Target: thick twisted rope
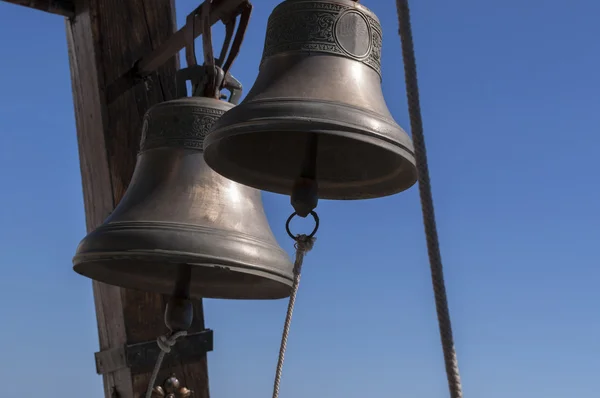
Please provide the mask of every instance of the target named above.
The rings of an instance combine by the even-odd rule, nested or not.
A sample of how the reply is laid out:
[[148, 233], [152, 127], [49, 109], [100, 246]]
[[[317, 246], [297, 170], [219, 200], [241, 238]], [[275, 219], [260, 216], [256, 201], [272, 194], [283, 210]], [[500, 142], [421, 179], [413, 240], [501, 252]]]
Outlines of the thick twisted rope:
[[462, 398], [462, 389], [452, 330], [446, 291], [434, 209], [423, 129], [418, 86], [417, 72], [408, 0], [396, 0], [402, 49], [405, 71], [405, 76], [408, 105], [418, 173], [419, 187], [425, 232], [428, 252], [439, 327], [444, 357], [451, 398]]
[[160, 336], [157, 340], [157, 344], [161, 350], [159, 354], [152, 374], [149, 381], [147, 390], [144, 398], [151, 398], [156, 381], [164, 359], [165, 355], [171, 352], [171, 348], [176, 344], [177, 339], [186, 335], [187, 335], [187, 331], [180, 331], [168, 335]]
[[276, 370], [272, 398], [278, 398], [279, 394], [281, 380], [284, 360], [294, 307], [299, 286], [302, 266], [304, 257], [312, 248], [316, 239], [305, 235], [297, 235], [295, 244], [296, 254], [294, 269], [294, 278], [286, 315]]

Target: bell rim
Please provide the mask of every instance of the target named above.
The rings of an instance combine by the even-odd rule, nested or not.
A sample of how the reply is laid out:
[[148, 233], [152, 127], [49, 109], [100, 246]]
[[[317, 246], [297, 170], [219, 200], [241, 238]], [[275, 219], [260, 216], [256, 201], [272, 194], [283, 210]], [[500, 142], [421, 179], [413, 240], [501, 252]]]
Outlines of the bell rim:
[[[219, 167], [211, 159], [213, 155], [210, 150], [205, 149], [204, 153], [206, 162], [211, 168], [224, 177], [255, 189], [288, 196], [292, 194], [293, 186], [293, 182], [286, 183], [283, 178], [279, 179], [273, 177], [266, 183], [261, 181], [265, 178], [247, 170], [240, 174], [238, 167], [223, 167], [224, 159], [218, 159]], [[411, 168], [405, 173], [396, 173], [411, 177], [406, 179], [406, 183], [396, 185], [395, 189], [382, 190], [369, 194], [364, 194], [365, 187], [358, 189], [359, 193], [352, 192], [353, 188], [343, 188], [345, 183], [327, 182], [328, 189], [325, 191], [320, 183], [319, 194], [319, 198], [326, 200], [363, 200], [383, 198], [395, 195], [406, 191], [414, 186], [418, 180], [416, 170], [416, 168]], [[412, 152], [406, 151], [403, 147], [393, 146], [386, 142], [387, 150], [399, 156], [403, 159], [403, 163], [415, 166], [416, 162], [412, 156]], [[318, 133], [347, 138], [347, 132], [324, 131], [315, 130]], [[374, 147], [383, 147], [365, 140], [362, 136], [352, 137]], [[229, 132], [228, 136], [243, 135], [246, 133], [233, 134]], [[331, 193], [331, 191], [338, 190], [344, 193]], [[254, 132], [254, 134], [259, 134], [262, 132]]]
[[278, 276], [283, 280], [289, 281], [290, 287], [294, 277], [287, 276], [284, 272], [272, 272], [272, 269], [266, 268], [262, 266], [258, 266], [254, 263], [248, 262], [242, 262], [235, 260], [226, 260], [220, 259], [216, 256], [207, 255], [203, 254], [197, 255], [184, 254], [177, 251], [162, 250], [159, 252], [148, 249], [142, 249], [131, 251], [111, 251], [84, 253], [77, 254], [73, 257], [72, 262], [74, 268], [84, 264], [92, 262], [118, 258], [126, 259], [140, 258], [149, 259], [153, 257], [157, 258], [157, 261], [164, 261], [163, 257], [178, 258], [178, 261], [165, 261], [170, 264], [188, 264], [192, 266], [205, 267], [246, 269], [257, 269], [266, 274]]
[[[203, 298], [237, 300], [275, 300], [289, 297], [293, 280], [261, 268], [245, 267], [240, 267], [238, 262], [233, 261], [229, 264], [223, 264], [223, 261], [205, 262], [182, 261], [193, 256], [182, 256], [180, 261], [164, 261], [168, 258], [172, 258], [177, 254], [165, 251], [159, 254], [152, 252], [139, 251], [134, 254], [123, 251], [81, 254], [73, 257], [73, 269], [77, 274], [96, 281], [122, 288], [168, 295], [173, 293], [166, 289], [158, 289], [146, 290], [133, 283], [123, 283], [121, 277], [125, 274], [132, 274], [125, 272], [114, 272], [106, 273], [90, 271], [90, 269], [99, 268], [108, 269], [102, 266], [103, 263], [112, 263], [116, 260], [141, 261], [158, 264], [162, 267], [171, 267], [174, 275], [179, 265], [190, 265], [193, 272], [195, 268], [206, 269], [213, 269], [226, 268], [232, 272], [250, 275], [256, 277], [261, 277], [271, 285], [280, 285], [276, 292], [282, 292], [278, 294], [250, 295], [241, 295], [237, 296], [209, 294], [203, 293], [203, 289], [194, 289], [193, 285], [189, 297], [199, 299]], [[102, 277], [97, 275], [111, 275], [111, 277]], [[202, 259], [206, 260], [209, 256], [204, 255]]]
[[[141, 285], [155, 288], [141, 288], [124, 276], [129, 275], [139, 275], [139, 272], [126, 272], [129, 268], [123, 266], [117, 267], [114, 263], [121, 261], [128, 262], [142, 261], [152, 266], [160, 264], [160, 267], [171, 267], [174, 273], [178, 264], [190, 264], [193, 270], [228, 270], [238, 275], [242, 274], [254, 277], [276, 287], [277, 294], [268, 294], [240, 295], [236, 296], [202, 293], [212, 289], [192, 287], [192, 297], [198, 297], [229, 299], [277, 299], [289, 297], [289, 288], [293, 284], [292, 262], [287, 252], [277, 245], [243, 233], [196, 225], [173, 222], [139, 221], [117, 221], [102, 225], [86, 236], [80, 243], [76, 253], [72, 260], [74, 271], [91, 279], [125, 288], [171, 294], [168, 290], [157, 288], [160, 272], [148, 273], [155, 276], [146, 277]], [[173, 248], [157, 248], [152, 243], [151, 235], [144, 236], [143, 232], [154, 233], [158, 230], [163, 230], [175, 237], [183, 232], [194, 232], [193, 240], [200, 243], [193, 247], [194, 251], [173, 250]], [[126, 241], [127, 235], [134, 235], [140, 243], [130, 247], [111, 250], [96, 249], [104, 240], [113, 241]], [[244, 260], [244, 249], [249, 245], [272, 255], [256, 258], [267, 258], [268, 261]], [[216, 243], [234, 249], [219, 255], [210, 254], [210, 248], [214, 248]], [[207, 235], [210, 239], [201, 239]]]
[[[394, 120], [373, 112], [349, 105], [320, 100], [288, 98], [281, 98], [276, 101], [267, 99], [250, 100], [233, 108], [217, 121], [204, 141], [204, 158], [209, 167], [226, 178], [256, 189], [287, 195], [291, 194], [293, 185], [287, 178], [264, 175], [234, 164], [231, 160], [219, 156], [217, 147], [222, 140], [244, 135], [258, 135], [278, 132], [282, 134], [289, 133], [305, 133], [309, 130], [313, 133], [340, 137], [346, 139], [360, 141], [372, 147], [384, 150], [397, 156], [403, 167], [386, 180], [397, 182], [391, 185], [392, 189], [372, 189], [370, 194], [366, 194], [370, 187], [387, 186], [380, 181], [364, 182], [357, 189], [357, 185], [327, 181], [326, 189], [320, 184], [319, 195], [320, 199], [343, 200], [360, 200], [380, 198], [394, 195], [409, 189], [417, 183], [416, 160], [412, 140], [408, 135]], [[268, 106], [279, 107], [299, 103], [307, 104], [304, 111], [282, 117], [260, 115], [259, 111], [268, 114], [272, 109], [268, 110], [255, 108]], [[347, 119], [360, 120], [359, 115], [366, 115], [380, 123], [382, 132], [375, 132], [366, 125], [342, 121]], [[328, 111], [314, 109], [328, 106], [342, 112], [345, 116], [338, 119], [321, 116]], [[252, 114], [251, 119], [241, 117], [242, 122], [234, 122], [242, 111], [245, 115]]]

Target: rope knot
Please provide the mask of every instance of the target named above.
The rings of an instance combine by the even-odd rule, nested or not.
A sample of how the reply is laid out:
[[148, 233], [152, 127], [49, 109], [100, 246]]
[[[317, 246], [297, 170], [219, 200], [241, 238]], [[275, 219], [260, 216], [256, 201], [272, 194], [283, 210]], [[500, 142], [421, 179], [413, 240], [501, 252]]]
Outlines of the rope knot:
[[162, 351], [166, 353], [170, 353], [172, 348], [176, 343], [178, 338], [182, 337], [187, 335], [187, 331], [179, 331], [168, 335], [164, 335], [160, 336], [157, 340], [157, 344]]
[[305, 254], [309, 252], [313, 248], [316, 238], [304, 234], [300, 234], [296, 236], [294, 246], [296, 250], [296, 257], [294, 265], [294, 274], [299, 277], [301, 270]]
[[294, 246], [296, 250], [305, 254], [310, 251], [311, 251], [313, 247], [316, 240], [316, 238], [303, 234], [301, 234], [296, 237]]

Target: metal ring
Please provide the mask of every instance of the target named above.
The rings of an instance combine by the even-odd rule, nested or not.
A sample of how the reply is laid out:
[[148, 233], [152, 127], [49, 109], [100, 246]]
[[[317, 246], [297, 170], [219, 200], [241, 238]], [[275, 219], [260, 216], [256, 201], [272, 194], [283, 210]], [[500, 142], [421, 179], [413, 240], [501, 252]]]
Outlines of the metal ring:
[[[313, 218], [315, 222], [315, 226], [313, 230], [308, 237], [310, 238], [314, 237], [314, 236], [318, 230], [320, 222], [320, 221], [319, 217], [315, 211], [311, 211], [310, 214]], [[292, 220], [297, 214], [297, 212], [293, 212], [289, 217], [286, 222], [286, 231], [290, 237], [294, 240], [297, 240], [297, 237], [293, 235], [290, 229], [290, 223]]]

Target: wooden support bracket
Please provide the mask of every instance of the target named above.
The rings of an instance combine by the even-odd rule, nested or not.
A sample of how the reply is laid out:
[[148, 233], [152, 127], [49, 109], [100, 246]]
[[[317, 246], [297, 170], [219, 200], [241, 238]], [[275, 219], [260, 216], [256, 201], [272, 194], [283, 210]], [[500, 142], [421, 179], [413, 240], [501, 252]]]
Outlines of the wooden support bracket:
[[[76, 0], [76, 18], [69, 18], [66, 23], [74, 102], [87, 229], [91, 231], [102, 223], [119, 202], [126, 191], [135, 167], [140, 140], [144, 113], [155, 104], [176, 98], [175, 74], [179, 63], [177, 54], [169, 58], [152, 76], [154, 85], [138, 85], [127, 91], [111, 104], [106, 103], [107, 83], [113, 81], [130, 68], [135, 62], [167, 41], [175, 31], [175, 8], [172, 0]], [[94, 295], [101, 351], [152, 341], [168, 331], [164, 322], [164, 314], [167, 298], [161, 295], [119, 288], [93, 281]], [[152, 372], [137, 372], [125, 367], [102, 375], [106, 397], [141, 398], [146, 390]], [[182, 384], [194, 391], [195, 398], [209, 398], [207, 361], [206, 356], [192, 363], [183, 364], [176, 360], [171, 361], [172, 366], [165, 366], [157, 376], [162, 381], [172, 373], [176, 373]], [[202, 301], [197, 301], [194, 306], [194, 319], [189, 334], [205, 331]]]

